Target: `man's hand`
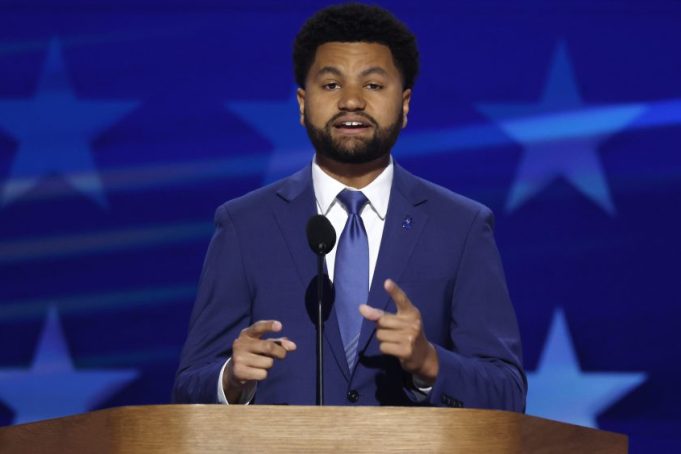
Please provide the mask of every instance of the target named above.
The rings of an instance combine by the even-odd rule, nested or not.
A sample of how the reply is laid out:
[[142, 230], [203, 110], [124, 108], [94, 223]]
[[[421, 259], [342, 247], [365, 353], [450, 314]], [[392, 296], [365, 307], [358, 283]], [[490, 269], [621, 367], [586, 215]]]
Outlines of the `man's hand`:
[[399, 358], [402, 369], [414, 375], [421, 381], [430, 385], [434, 384], [439, 370], [439, 362], [436, 350], [428, 341], [423, 330], [421, 313], [411, 302], [405, 293], [394, 281], [387, 279], [384, 283], [384, 288], [394, 301], [397, 308], [397, 314], [390, 314], [364, 304], [360, 305], [360, 313], [368, 320], [376, 322], [377, 327], [376, 337], [380, 343], [380, 352]]
[[274, 365], [274, 359], [284, 359], [288, 352], [296, 350], [296, 344], [285, 337], [274, 339], [261, 339], [262, 336], [269, 332], [279, 332], [282, 328], [281, 322], [272, 320], [259, 321], [242, 330], [238, 338], [233, 342], [231, 360], [223, 376], [223, 386], [228, 402], [237, 402], [245, 385], [250, 382], [263, 380], [267, 378], [268, 370]]

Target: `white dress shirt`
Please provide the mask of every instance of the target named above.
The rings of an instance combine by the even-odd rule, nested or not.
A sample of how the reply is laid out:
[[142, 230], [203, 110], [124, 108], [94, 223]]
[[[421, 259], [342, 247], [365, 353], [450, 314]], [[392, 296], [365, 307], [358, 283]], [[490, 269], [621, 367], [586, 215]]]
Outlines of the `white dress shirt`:
[[[393, 178], [393, 163], [391, 158], [390, 163], [379, 176], [361, 190], [368, 200], [360, 214], [367, 234], [369, 253], [369, 288], [371, 284], [377, 260], [383, 232]], [[317, 206], [317, 212], [326, 216], [336, 231], [337, 244], [348, 218], [348, 213], [345, 207], [335, 198], [343, 189], [358, 190], [354, 188], [350, 188], [327, 174], [313, 160], [312, 169], [312, 178]], [[333, 282], [335, 267], [336, 246], [326, 255], [326, 265], [329, 277]]]
[[[345, 207], [335, 198], [343, 189], [361, 190], [368, 200], [360, 214], [367, 234], [369, 251], [369, 288], [371, 285], [381, 243], [391, 190], [394, 171], [393, 161], [391, 156], [389, 164], [370, 184], [360, 189], [348, 187], [324, 172], [314, 158], [312, 164], [312, 179], [318, 214], [323, 214], [328, 218], [336, 232], [337, 244], [348, 217], [348, 213]], [[333, 281], [335, 268], [336, 245], [325, 257], [329, 277]], [[231, 359], [230, 357], [223, 367], [219, 376], [218, 385], [218, 400], [222, 403], [228, 403], [222, 385], [224, 371]], [[256, 383], [254, 382], [243, 392], [240, 404], [249, 403], [255, 395]], [[421, 390], [427, 392], [431, 388], [425, 388]]]

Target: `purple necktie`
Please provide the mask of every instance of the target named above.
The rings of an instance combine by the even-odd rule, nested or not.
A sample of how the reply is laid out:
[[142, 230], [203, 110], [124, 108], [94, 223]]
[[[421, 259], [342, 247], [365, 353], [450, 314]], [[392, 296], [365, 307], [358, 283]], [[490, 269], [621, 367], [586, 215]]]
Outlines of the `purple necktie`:
[[348, 219], [341, 235], [336, 252], [334, 277], [335, 299], [335, 305], [342, 339], [349, 368], [352, 372], [357, 356], [357, 348], [362, 321], [362, 317], [358, 309], [359, 305], [367, 303], [369, 290], [369, 255], [367, 234], [360, 213], [362, 209], [368, 200], [361, 191], [354, 191], [346, 189], [338, 194], [337, 199], [344, 205], [348, 212]]

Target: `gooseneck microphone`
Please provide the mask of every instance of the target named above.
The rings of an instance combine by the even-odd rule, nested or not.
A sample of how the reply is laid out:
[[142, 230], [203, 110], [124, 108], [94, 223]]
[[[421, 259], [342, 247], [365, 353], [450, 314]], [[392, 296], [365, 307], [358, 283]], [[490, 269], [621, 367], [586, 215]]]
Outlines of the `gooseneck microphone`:
[[317, 256], [317, 366], [317, 405], [324, 406], [323, 363], [323, 264], [324, 256], [330, 252], [335, 245], [336, 239], [336, 232], [328, 219], [322, 215], [315, 215], [309, 219], [306, 230], [308, 242], [312, 250]]

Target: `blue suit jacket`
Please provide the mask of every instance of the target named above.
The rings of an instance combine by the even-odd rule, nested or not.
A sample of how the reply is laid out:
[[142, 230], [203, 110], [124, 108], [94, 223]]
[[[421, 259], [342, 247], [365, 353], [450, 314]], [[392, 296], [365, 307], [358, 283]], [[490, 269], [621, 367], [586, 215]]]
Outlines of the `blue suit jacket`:
[[[383, 236], [367, 304], [395, 313], [395, 306], [382, 287], [385, 278], [393, 278], [421, 311], [426, 336], [436, 347], [440, 364], [439, 375], [427, 400], [419, 404], [524, 410], [527, 383], [521, 364], [521, 346], [515, 315], [508, 296], [502, 267], [493, 236], [493, 216], [488, 208], [414, 176], [396, 165]], [[290, 177], [223, 204], [216, 212], [216, 230], [209, 247], [172, 396], [176, 402], [217, 403], [217, 383], [220, 369], [231, 354], [231, 345], [242, 329], [260, 319], [276, 319], [284, 324], [281, 334], [297, 343], [298, 349], [274, 365], [266, 379], [258, 384], [255, 404], [314, 404], [316, 395], [316, 331], [306, 312], [306, 298], [315, 297], [309, 290], [316, 274], [316, 258], [306, 242], [306, 222], [316, 211], [310, 166]], [[395, 358], [380, 353], [373, 323], [364, 320], [359, 341], [359, 360], [353, 371], [349, 371], [334, 310], [325, 325], [325, 404], [336, 405], [415, 405], [408, 378]], [[357, 398], [354, 404], [347, 397], [352, 390]]]

